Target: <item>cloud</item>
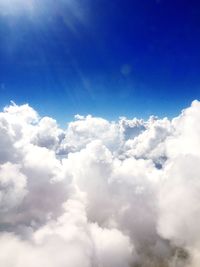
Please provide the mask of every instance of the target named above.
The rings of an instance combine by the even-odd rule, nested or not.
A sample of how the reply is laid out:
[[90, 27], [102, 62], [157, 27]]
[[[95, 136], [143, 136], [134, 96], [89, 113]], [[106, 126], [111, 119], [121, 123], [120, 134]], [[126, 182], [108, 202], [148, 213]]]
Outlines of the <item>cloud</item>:
[[19, 106], [13, 103], [5, 108], [0, 115], [0, 265], [6, 267], [44, 266], [55, 267], [119, 267], [152, 267], [156, 266], [177, 267], [197, 267], [200, 263], [200, 239], [198, 234], [200, 230], [200, 151], [200, 129], [198, 124], [200, 117], [200, 102], [195, 101], [177, 117], [173, 119], [150, 117], [147, 121], [122, 117], [117, 122], [110, 122], [102, 118], [76, 115], [74, 120], [68, 124], [67, 129], [60, 129], [54, 119], [47, 117], [41, 118], [36, 111], [27, 104]]

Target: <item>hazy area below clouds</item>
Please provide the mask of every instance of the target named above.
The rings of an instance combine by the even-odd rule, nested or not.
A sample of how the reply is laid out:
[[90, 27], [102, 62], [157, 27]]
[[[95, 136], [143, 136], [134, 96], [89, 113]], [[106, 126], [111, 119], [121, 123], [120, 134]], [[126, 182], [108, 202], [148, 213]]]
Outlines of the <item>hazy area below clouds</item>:
[[146, 121], [139, 119], [129, 119], [122, 117], [114, 123], [98, 117], [76, 115], [73, 121], [68, 124], [66, 129], [60, 129], [55, 119], [48, 117], [41, 118], [37, 112], [27, 104], [19, 106], [13, 103], [5, 108], [0, 114], [0, 266], [11, 267], [114, 267], [200, 267], [200, 261], [200, 123], [200, 102], [195, 101], [177, 117], [171, 120], [166, 118], [160, 119], [153, 116]]

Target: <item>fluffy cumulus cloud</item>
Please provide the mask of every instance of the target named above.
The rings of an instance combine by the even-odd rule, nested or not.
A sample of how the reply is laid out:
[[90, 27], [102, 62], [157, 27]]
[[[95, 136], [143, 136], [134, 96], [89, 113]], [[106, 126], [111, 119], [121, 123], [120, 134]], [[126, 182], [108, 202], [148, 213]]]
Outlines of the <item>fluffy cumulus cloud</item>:
[[118, 121], [110, 122], [102, 118], [78, 115], [68, 124], [66, 129], [60, 129], [56, 121], [48, 117], [41, 118], [37, 112], [27, 104], [19, 106], [14, 103], [4, 108], [0, 116], [0, 266], [9, 267], [38, 267], [42, 266], [59, 267], [199, 267], [200, 263], [200, 145], [200, 102], [195, 101], [175, 119], [151, 117], [146, 121], [135, 118], [131, 120], [121, 116]]

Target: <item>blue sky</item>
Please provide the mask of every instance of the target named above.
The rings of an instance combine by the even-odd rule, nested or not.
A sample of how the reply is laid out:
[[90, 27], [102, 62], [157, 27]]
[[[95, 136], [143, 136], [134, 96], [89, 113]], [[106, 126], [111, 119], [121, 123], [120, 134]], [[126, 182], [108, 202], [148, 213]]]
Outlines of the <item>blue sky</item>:
[[189, 105], [192, 100], [200, 98], [200, 5], [199, 1], [166, 0], [56, 0], [0, 0], [0, 108], [6, 105], [13, 99], [17, 104], [28, 103], [38, 110], [41, 114], [55, 117], [61, 123], [71, 119], [74, 114], [89, 114], [114, 119], [121, 115], [129, 117], [147, 117], [152, 114], [160, 116], [173, 116], [179, 113], [181, 109]]

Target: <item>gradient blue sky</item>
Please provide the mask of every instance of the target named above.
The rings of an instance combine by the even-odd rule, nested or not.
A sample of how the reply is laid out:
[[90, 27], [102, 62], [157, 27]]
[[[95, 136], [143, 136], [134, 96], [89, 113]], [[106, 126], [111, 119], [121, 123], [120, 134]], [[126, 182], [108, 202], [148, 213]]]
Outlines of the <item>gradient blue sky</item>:
[[35, 108], [43, 115], [53, 116], [62, 124], [65, 120], [70, 120], [74, 114], [89, 114], [114, 119], [121, 115], [129, 117], [146, 117], [152, 114], [170, 117], [176, 115], [194, 99], [200, 99], [200, 1], [189, 0], [99, 0], [0, 0], [0, 107], [4, 106], [12, 100], [19, 104], [27, 102]]

